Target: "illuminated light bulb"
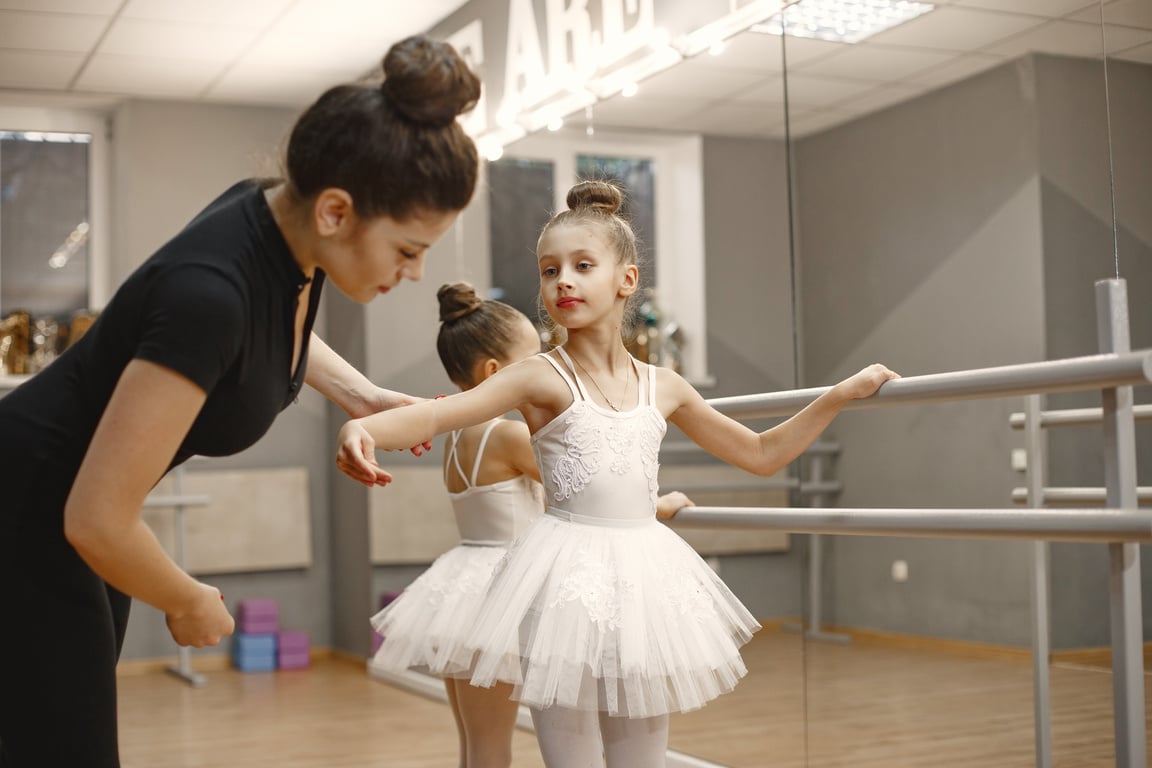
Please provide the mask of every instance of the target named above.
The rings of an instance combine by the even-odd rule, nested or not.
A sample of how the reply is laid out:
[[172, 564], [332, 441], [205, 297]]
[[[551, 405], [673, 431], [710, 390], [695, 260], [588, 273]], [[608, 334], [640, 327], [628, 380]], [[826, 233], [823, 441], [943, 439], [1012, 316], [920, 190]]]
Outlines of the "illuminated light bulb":
[[629, 98], [635, 95], [638, 91], [638, 84], [631, 82], [623, 86], [620, 92], [623, 97]]

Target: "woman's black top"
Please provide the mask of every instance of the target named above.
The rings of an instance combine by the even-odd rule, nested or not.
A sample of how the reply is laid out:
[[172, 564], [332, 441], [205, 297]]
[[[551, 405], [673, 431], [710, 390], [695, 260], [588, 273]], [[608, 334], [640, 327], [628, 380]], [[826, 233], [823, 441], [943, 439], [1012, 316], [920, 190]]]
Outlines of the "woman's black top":
[[267, 431], [277, 414], [295, 400], [304, 379], [310, 337], [325, 275], [316, 269], [296, 371], [290, 371], [298, 296], [307, 283], [269, 209], [260, 183], [251, 179], [230, 188], [136, 270], [120, 287], [85, 335], [45, 369], [0, 400], [0, 531], [27, 523], [61, 526], [63, 507], [94, 432], [120, 376], [131, 359], [143, 359], [164, 366], [194, 381], [208, 397], [172, 462], [173, 466], [195, 454], [211, 456], [234, 454], [252, 445]]

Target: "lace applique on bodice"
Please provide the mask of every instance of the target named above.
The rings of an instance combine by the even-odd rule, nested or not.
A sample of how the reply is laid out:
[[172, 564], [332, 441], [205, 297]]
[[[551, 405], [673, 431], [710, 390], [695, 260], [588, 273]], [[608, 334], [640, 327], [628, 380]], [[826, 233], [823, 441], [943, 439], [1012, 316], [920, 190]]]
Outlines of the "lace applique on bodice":
[[567, 409], [533, 435], [532, 444], [544, 479], [548, 505], [552, 508], [575, 514], [609, 518], [641, 518], [654, 516], [658, 488], [658, 451], [666, 429], [665, 421], [655, 404], [655, 374], [650, 366], [641, 367], [631, 360], [643, 385], [646, 373], [647, 387], [641, 386], [637, 408], [623, 412], [610, 411], [593, 402], [575, 372], [574, 364], [561, 346], [558, 350], [567, 370], [550, 355], [542, 355], [567, 382], [574, 400]]

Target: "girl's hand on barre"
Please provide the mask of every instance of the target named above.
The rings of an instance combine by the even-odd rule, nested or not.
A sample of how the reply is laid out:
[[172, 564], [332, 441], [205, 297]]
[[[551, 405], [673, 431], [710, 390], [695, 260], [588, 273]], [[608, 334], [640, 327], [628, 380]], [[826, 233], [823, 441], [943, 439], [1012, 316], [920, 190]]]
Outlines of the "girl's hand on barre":
[[184, 612], [166, 614], [166, 623], [175, 642], [182, 646], [202, 647], [218, 645], [222, 638], [232, 634], [234, 629], [234, 621], [227, 609], [218, 589], [202, 583], [196, 583], [197, 593]]
[[378, 465], [375, 455], [375, 441], [356, 419], [345, 423], [338, 435], [338, 450], [336, 460], [338, 468], [346, 475], [370, 488], [377, 485], [384, 486], [392, 481], [392, 476]]
[[656, 513], [657, 519], [668, 519], [673, 517], [681, 508], [695, 505], [690, 498], [683, 493], [678, 491], [674, 491], [660, 496], [657, 501]]
[[865, 368], [859, 372], [837, 384], [834, 388], [841, 397], [845, 400], [866, 398], [876, 393], [884, 382], [901, 377], [882, 364], [876, 363]]

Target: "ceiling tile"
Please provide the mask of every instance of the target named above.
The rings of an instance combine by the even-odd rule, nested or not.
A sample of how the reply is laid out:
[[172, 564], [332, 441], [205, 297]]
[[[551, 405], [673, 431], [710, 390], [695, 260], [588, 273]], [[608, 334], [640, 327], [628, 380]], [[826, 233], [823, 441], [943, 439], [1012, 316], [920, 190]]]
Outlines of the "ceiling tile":
[[1005, 62], [1007, 58], [978, 53], [959, 56], [938, 66], [924, 70], [909, 78], [904, 82], [919, 84], [931, 87], [940, 87], [969, 77], [997, 66]]
[[1043, 23], [1039, 17], [952, 7], [940, 7], [935, 10], [868, 38], [869, 42], [943, 49], [955, 51], [966, 51], [985, 46]]
[[[1104, 6], [1104, 19], [1106, 24], [1112, 24], [1152, 29], [1152, 3], [1148, 0], [1113, 0]], [[1071, 15], [1067, 18], [1074, 20], [1098, 24], [1100, 20], [1100, 8], [1095, 3], [1092, 7]]]
[[712, 63], [719, 60], [705, 55], [714, 62], [701, 62], [699, 57], [683, 62], [640, 83], [640, 93], [647, 95], [674, 97], [682, 97], [686, 93], [696, 93], [707, 94], [711, 98], [719, 98], [745, 89], [768, 77], [769, 71], [758, 72], [753, 70], [722, 67]]
[[0, 10], [15, 10], [32, 11], [48, 13], [68, 13], [86, 15], [97, 15], [110, 16], [115, 14], [123, 0], [0, 0]]
[[789, 128], [794, 138], [803, 138], [851, 121], [856, 115], [832, 110], [824, 110], [810, 113], [796, 117], [789, 122]]
[[[1098, 57], [1101, 51], [1101, 32], [1098, 25], [1065, 21], [1051, 21], [1037, 28], [987, 48], [987, 52], [1013, 57], [1024, 55], [1031, 52], [1037, 52], [1075, 56]], [[1112, 53], [1152, 41], [1152, 31], [1108, 25], [1104, 30], [1108, 53]]]
[[90, 60], [75, 85], [79, 89], [109, 93], [145, 95], [176, 99], [196, 99], [220, 72], [220, 63], [201, 60], [159, 60], [148, 57], [122, 56], [108, 54], [97, 54]]
[[136, 19], [118, 19], [98, 47], [98, 53], [132, 56], [156, 57], [162, 59], [183, 59], [217, 61], [232, 61], [253, 42], [256, 32], [251, 29], [194, 23], [159, 22]]
[[31, 50], [86, 52], [94, 45], [108, 25], [108, 19], [100, 16], [91, 16], [0, 11], [0, 48]]
[[950, 52], [903, 48], [889, 48], [866, 42], [854, 46], [848, 50], [804, 67], [803, 73], [853, 79], [864, 79], [879, 82], [898, 80], [913, 76], [921, 71], [949, 60], [956, 54]]
[[0, 50], [0, 87], [65, 89], [85, 59], [84, 54], [78, 53]]
[[256, 29], [265, 27], [273, 22], [292, 4], [292, 0], [244, 0], [240, 2], [233, 0], [196, 0], [192, 2], [185, 0], [128, 0], [119, 18], [243, 27]]
[[302, 61], [290, 66], [268, 68], [245, 59], [232, 66], [210, 85], [204, 97], [234, 103], [270, 104], [302, 108], [314, 101], [319, 95], [332, 86], [354, 80], [355, 76], [345, 72], [312, 65]]
[[850, 111], [862, 114], [878, 111], [918, 96], [928, 89], [925, 87], [919, 88], [896, 85], [875, 88], [835, 103], [834, 108], [841, 111]]
[[1100, 0], [953, 0], [953, 6], [985, 9], [1028, 14], [1043, 16], [1050, 18], [1059, 18], [1073, 12], [1097, 5]]
[[1117, 53], [1115, 57], [1124, 60], [1152, 64], [1152, 44], [1148, 44], [1127, 50]]
[[788, 76], [788, 100], [790, 105], [813, 108], [822, 108], [850, 98], [858, 96], [876, 87], [874, 83], [868, 82], [817, 77], [799, 73]]

